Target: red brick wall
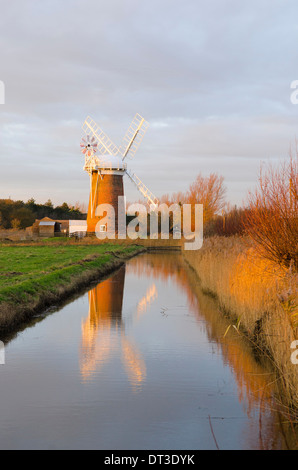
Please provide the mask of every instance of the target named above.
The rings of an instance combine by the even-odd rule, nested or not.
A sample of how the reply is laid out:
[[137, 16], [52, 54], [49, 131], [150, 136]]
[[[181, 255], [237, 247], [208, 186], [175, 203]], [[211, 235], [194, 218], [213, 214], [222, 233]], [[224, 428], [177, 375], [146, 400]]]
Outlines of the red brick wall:
[[115, 228], [117, 233], [118, 221], [118, 196], [124, 196], [123, 181], [123, 175], [117, 175], [113, 174], [109, 175], [104, 175], [100, 176], [97, 172], [93, 172], [92, 177], [92, 187], [89, 201], [89, 205], [87, 219], [87, 231], [94, 234], [96, 226], [100, 219], [100, 218], [95, 216], [95, 210], [99, 204], [110, 204], [114, 207], [115, 213]]

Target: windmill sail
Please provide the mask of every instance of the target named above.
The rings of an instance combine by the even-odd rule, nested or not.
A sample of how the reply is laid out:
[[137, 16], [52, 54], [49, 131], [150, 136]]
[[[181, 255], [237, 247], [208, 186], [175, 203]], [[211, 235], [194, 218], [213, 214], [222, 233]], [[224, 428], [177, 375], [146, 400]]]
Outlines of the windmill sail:
[[122, 145], [120, 146], [119, 150], [124, 160], [128, 155], [132, 158], [134, 157], [137, 150], [149, 126], [148, 122], [147, 122], [137, 113], [134, 118], [123, 139]]
[[158, 205], [159, 201], [154, 195], [145, 185], [135, 174], [128, 170], [126, 170], [126, 173], [134, 184], [135, 184], [141, 193], [148, 201], [151, 204], [155, 207]]
[[98, 143], [97, 150], [101, 155], [108, 154], [115, 156], [119, 153], [119, 149], [111, 140], [89, 116], [88, 116], [84, 123], [83, 128], [84, 132], [87, 134], [91, 133], [96, 139]]

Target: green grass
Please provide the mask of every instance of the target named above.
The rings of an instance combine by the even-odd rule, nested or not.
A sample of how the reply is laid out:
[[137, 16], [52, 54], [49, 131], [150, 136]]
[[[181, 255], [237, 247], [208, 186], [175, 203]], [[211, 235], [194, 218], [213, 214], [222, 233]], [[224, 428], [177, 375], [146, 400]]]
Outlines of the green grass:
[[95, 272], [104, 267], [105, 264], [113, 262], [118, 259], [111, 252], [116, 253], [119, 257], [133, 254], [138, 249], [134, 246], [129, 246], [110, 244], [101, 244], [88, 246], [76, 245], [42, 246], [10, 246], [0, 245], [0, 308], [2, 303], [22, 304], [26, 304], [33, 301], [37, 302], [42, 294], [49, 293], [55, 294], [64, 286], [74, 282], [75, 279], [79, 280], [82, 274], [88, 272]]

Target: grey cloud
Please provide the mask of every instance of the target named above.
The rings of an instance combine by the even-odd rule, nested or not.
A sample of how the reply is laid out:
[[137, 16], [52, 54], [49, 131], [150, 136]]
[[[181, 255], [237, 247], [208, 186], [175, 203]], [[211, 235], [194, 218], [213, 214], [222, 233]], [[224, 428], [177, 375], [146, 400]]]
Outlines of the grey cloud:
[[[2, 167], [0, 179], [1, 197], [46, 199], [50, 196], [55, 203], [88, 199], [88, 176], [82, 172], [82, 160], [78, 146], [82, 134], [81, 125], [89, 113], [118, 144], [135, 113], [139, 112], [152, 124], [131, 167], [157, 195], [185, 189], [199, 171], [206, 173], [216, 171], [225, 175], [231, 201], [241, 203], [247, 189], [254, 186], [260, 161], [283, 157], [295, 137], [298, 108], [290, 103], [290, 83], [297, 78], [297, 5], [295, 1], [263, 0], [242, 3], [235, 0], [198, 1], [156, 0], [147, 3], [134, 0], [112, 0], [108, 2], [89, 0], [43, 0], [16, 1], [2, 4], [0, 22], [0, 79], [6, 84], [6, 104], [0, 106], [0, 156]], [[125, 185], [129, 200], [140, 196], [128, 181]]]

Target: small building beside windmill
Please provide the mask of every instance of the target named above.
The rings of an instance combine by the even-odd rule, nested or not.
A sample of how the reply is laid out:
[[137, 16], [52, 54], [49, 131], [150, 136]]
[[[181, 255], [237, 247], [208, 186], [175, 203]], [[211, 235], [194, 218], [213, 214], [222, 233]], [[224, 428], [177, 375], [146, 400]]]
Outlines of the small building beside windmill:
[[87, 220], [68, 220], [70, 221], [65, 221], [69, 223], [68, 228], [68, 232], [69, 236], [75, 235], [82, 236], [82, 237], [87, 235]]
[[39, 227], [38, 225], [39, 231], [39, 236], [42, 237], [54, 237], [56, 233], [61, 233], [61, 224], [57, 221], [52, 220], [49, 218], [43, 218], [39, 223]]
[[29, 236], [42, 237], [54, 237], [55, 235], [56, 234], [61, 232], [61, 224], [57, 221], [55, 221], [47, 217], [46, 217], [42, 219], [41, 220], [37, 219], [36, 220], [32, 226], [27, 228], [25, 233]]
[[73, 236], [71, 235], [85, 236], [87, 232], [87, 220], [54, 220], [46, 217], [41, 220], [37, 219], [32, 226], [26, 229], [26, 233], [28, 237], [40, 237], [47, 238], [63, 236]]

